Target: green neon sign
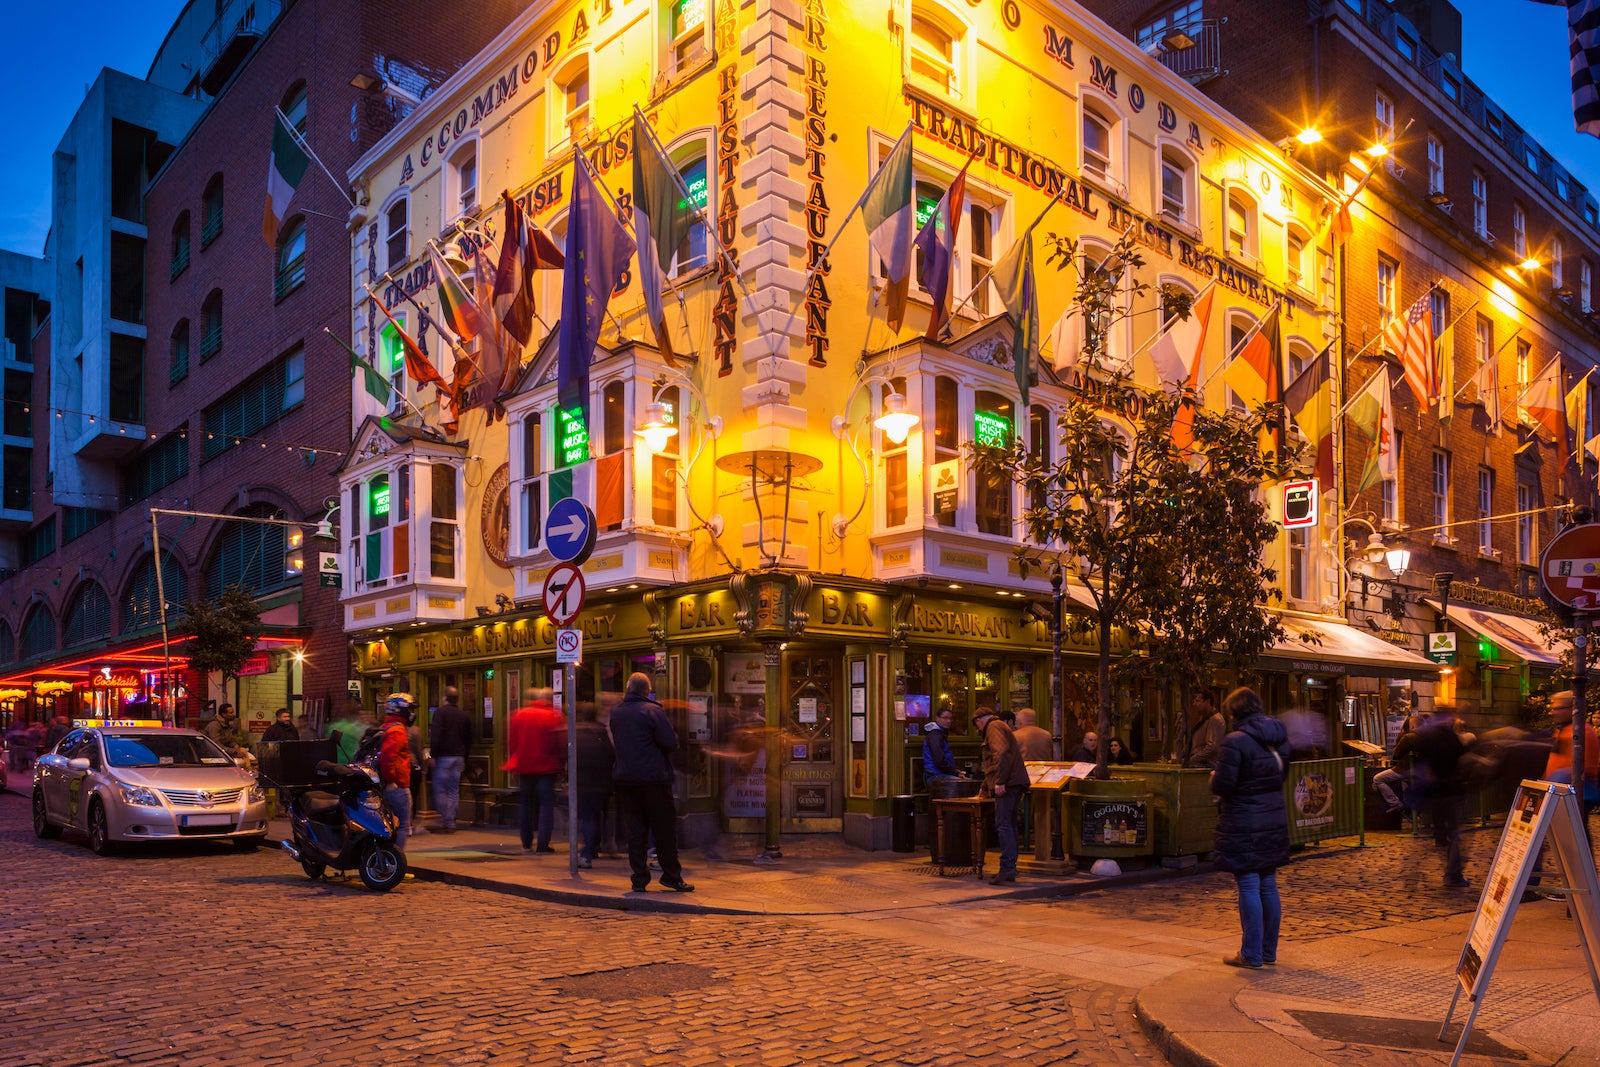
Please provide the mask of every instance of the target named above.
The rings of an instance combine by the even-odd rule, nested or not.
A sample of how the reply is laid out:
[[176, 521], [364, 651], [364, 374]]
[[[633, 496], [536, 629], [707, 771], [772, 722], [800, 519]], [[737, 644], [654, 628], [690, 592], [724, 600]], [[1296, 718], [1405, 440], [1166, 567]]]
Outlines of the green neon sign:
[[979, 446], [995, 448], [1006, 448], [1010, 446], [1011, 424], [1009, 418], [990, 412], [974, 411], [974, 442]]
[[562, 410], [558, 408], [556, 412], [556, 449], [559, 465], [569, 467], [587, 461], [590, 457], [588, 432], [579, 409]]
[[375, 516], [388, 515], [390, 508], [390, 490], [387, 481], [376, 482], [372, 485], [370, 506], [371, 514]]

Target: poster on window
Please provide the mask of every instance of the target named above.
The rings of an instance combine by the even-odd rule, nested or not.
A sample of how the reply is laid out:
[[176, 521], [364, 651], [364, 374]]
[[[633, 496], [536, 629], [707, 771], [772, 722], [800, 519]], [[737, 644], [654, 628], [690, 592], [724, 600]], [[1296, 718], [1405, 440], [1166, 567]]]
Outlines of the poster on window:
[[954, 514], [957, 509], [959, 484], [959, 460], [949, 460], [933, 464], [931, 468], [931, 474], [934, 493], [935, 512], [939, 514]]
[[763, 652], [726, 652], [723, 656], [723, 691], [730, 695], [764, 695], [766, 690], [766, 671]]

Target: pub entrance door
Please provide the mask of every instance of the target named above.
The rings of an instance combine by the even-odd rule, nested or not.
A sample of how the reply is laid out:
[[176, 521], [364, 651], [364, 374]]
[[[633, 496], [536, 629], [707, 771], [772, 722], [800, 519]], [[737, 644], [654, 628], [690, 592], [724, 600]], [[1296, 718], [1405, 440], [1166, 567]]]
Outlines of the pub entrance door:
[[785, 699], [781, 717], [780, 760], [782, 789], [781, 828], [784, 833], [841, 832], [843, 823], [843, 757], [846, 746], [836, 732], [841, 728], [839, 700], [842, 662], [838, 652], [814, 649], [785, 650], [781, 675]]

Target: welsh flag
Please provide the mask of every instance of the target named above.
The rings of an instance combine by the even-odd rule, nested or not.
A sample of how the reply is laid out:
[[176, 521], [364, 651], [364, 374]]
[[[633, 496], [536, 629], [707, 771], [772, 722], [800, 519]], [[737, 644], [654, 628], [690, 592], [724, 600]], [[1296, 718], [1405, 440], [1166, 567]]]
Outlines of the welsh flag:
[[871, 245], [883, 261], [889, 283], [886, 300], [886, 321], [891, 331], [898, 331], [903, 320], [914, 257], [915, 217], [913, 199], [913, 167], [910, 124], [871, 179], [862, 199], [862, 209]]
[[1397, 463], [1391, 382], [1387, 367], [1381, 367], [1348, 406], [1348, 414], [1354, 424], [1372, 443], [1356, 491], [1360, 492], [1382, 480], [1390, 480], [1396, 477]]
[[441, 308], [441, 317], [462, 343], [467, 343], [476, 338], [483, 326], [483, 317], [477, 304], [460, 278], [445, 260], [431, 240], [428, 244], [429, 257], [437, 277], [437, 287]]
[[310, 162], [309, 153], [302, 147], [298, 136], [281, 111], [275, 109], [275, 124], [268, 175], [263, 228], [263, 235], [269, 247], [275, 247], [278, 233], [287, 212], [288, 205]]

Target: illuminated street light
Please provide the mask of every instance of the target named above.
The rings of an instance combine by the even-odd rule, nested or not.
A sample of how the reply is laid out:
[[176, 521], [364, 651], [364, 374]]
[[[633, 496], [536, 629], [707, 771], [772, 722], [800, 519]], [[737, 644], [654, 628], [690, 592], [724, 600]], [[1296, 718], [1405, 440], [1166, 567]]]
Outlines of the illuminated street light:
[[1374, 159], [1380, 159], [1388, 155], [1390, 150], [1389, 145], [1383, 142], [1377, 142], [1365, 149], [1365, 154]]
[[1307, 127], [1295, 135], [1295, 140], [1302, 145], [1309, 146], [1321, 143], [1323, 136], [1315, 127]]
[[873, 422], [893, 444], [899, 445], [905, 442], [910, 432], [920, 421], [920, 416], [907, 411], [905, 397], [892, 389], [884, 398], [884, 413]]
[[659, 453], [663, 451], [671, 438], [678, 433], [677, 427], [669, 422], [666, 416], [665, 405], [659, 402], [651, 402], [646, 407], [644, 422], [634, 431], [643, 440], [647, 449], [653, 453]]

